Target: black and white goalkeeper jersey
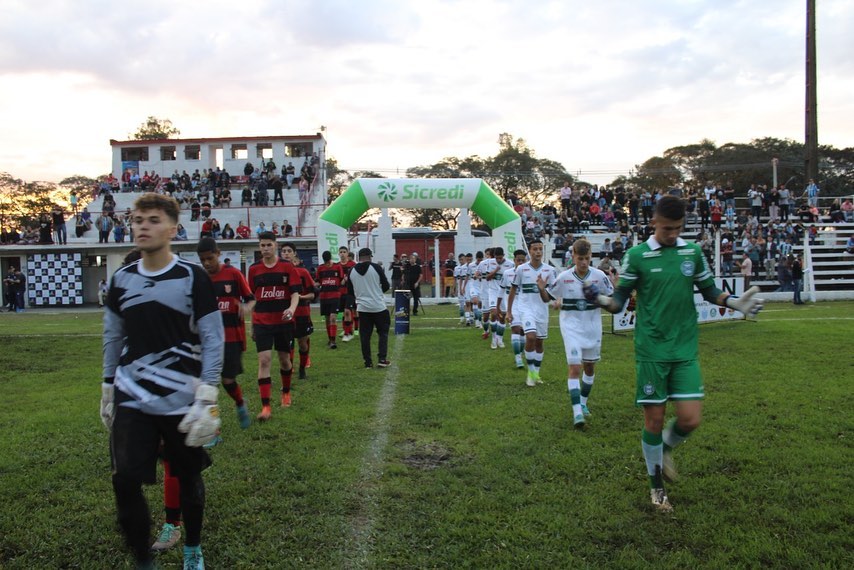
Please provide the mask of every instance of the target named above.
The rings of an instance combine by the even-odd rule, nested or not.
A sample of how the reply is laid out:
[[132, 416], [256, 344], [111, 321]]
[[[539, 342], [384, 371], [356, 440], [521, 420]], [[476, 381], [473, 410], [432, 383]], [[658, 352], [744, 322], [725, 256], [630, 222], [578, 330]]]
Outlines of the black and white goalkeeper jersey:
[[194, 401], [194, 394], [199, 381], [214, 385], [219, 384], [224, 343], [223, 323], [212, 283], [203, 268], [174, 256], [171, 264], [156, 273], [145, 272], [141, 260], [119, 269], [112, 277], [104, 315], [104, 379], [113, 378], [117, 391], [116, 402], [152, 415], [184, 415]]

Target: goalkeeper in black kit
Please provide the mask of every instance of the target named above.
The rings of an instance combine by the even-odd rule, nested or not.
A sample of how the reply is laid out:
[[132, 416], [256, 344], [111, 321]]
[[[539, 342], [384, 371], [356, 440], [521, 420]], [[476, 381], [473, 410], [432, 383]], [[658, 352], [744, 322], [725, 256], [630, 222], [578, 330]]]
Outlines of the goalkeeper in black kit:
[[154, 567], [150, 547], [151, 519], [141, 485], [154, 483], [159, 447], [162, 439], [164, 456], [180, 482], [180, 503], [185, 525], [184, 568], [204, 569], [200, 541], [206, 494], [201, 473], [211, 462], [202, 446], [215, 438], [220, 424], [217, 400], [224, 342], [223, 324], [212, 283], [202, 267], [180, 259], [171, 252], [170, 243], [176, 232], [180, 208], [174, 199], [147, 192], [135, 202], [132, 217], [134, 240], [142, 258], [119, 269], [111, 278], [104, 318], [101, 418], [110, 433], [113, 484], [120, 527], [139, 568]]

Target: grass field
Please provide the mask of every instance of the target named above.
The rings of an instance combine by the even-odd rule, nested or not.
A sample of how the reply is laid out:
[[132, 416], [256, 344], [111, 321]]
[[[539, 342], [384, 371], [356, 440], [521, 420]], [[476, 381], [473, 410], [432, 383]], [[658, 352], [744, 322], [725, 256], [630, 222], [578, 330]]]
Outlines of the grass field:
[[[641, 413], [633, 404], [634, 366], [631, 336], [606, 335], [590, 406], [593, 416], [585, 433], [571, 429], [563, 350], [554, 312], [543, 367], [544, 385], [527, 389], [508, 349], [493, 351], [470, 329], [458, 327], [455, 306], [428, 307], [426, 316], [414, 318], [411, 336], [391, 338], [391, 368], [363, 370], [357, 339], [335, 351], [326, 350], [324, 330], [317, 331], [308, 381], [295, 381], [293, 408], [275, 410], [271, 422], [240, 431], [230, 400], [221, 392], [225, 442], [213, 450], [214, 465], [205, 473], [208, 500], [203, 545], [208, 568], [642, 568], [652, 565], [663, 568], [854, 568], [854, 454], [852, 448], [854, 365], [851, 344], [854, 302], [811, 305], [770, 304], [757, 321], [704, 325], [701, 330], [701, 357], [707, 396], [703, 426], [676, 454], [682, 478], [667, 488], [676, 513], [662, 516], [650, 507], [640, 443]], [[99, 312], [33, 313], [0, 315], [0, 568], [130, 568], [115, 524], [106, 432], [98, 417], [101, 352]], [[254, 350], [248, 351], [241, 380], [253, 415], [258, 411]], [[159, 485], [146, 488], [156, 526], [162, 522], [162, 495]], [[179, 548], [158, 557], [163, 568], [180, 568]]]

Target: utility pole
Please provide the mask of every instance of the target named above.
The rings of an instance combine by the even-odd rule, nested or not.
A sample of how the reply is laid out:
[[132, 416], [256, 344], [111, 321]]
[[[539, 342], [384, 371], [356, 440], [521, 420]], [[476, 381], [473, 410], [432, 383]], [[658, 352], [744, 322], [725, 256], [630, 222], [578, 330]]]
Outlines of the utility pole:
[[807, 0], [806, 58], [806, 89], [805, 130], [805, 176], [807, 180], [812, 179], [818, 183], [819, 179], [818, 165], [817, 116], [817, 80], [816, 47], [816, 27], [815, 12], [816, 4], [815, 0]]

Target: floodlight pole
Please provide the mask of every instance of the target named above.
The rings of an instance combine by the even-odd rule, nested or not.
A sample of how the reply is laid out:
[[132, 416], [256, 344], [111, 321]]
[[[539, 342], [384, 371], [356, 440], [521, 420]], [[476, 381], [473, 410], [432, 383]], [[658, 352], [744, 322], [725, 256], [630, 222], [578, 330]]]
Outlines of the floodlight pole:
[[805, 180], [814, 179], [817, 184], [819, 180], [818, 163], [817, 118], [817, 73], [816, 50], [816, 26], [815, 11], [816, 5], [815, 0], [807, 0], [806, 56], [806, 90], [805, 129]]

